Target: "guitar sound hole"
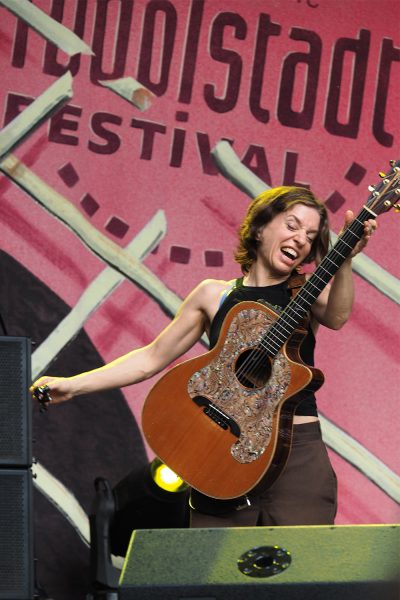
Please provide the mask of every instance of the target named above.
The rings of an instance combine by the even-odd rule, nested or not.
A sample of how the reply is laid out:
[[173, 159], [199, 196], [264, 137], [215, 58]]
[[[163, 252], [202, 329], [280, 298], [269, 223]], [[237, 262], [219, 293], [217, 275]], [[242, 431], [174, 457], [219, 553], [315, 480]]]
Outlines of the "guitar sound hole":
[[237, 359], [235, 367], [235, 374], [242, 386], [252, 389], [264, 387], [270, 378], [271, 372], [271, 364], [270, 357], [263, 351], [259, 349], [250, 349], [244, 351]]

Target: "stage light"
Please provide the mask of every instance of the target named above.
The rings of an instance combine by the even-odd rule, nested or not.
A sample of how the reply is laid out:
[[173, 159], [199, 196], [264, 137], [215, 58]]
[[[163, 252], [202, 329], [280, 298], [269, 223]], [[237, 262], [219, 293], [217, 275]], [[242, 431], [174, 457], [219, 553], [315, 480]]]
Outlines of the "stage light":
[[176, 528], [184, 528], [189, 526], [189, 485], [163, 463], [158, 457], [142, 466], [137, 466], [122, 480], [113, 487], [113, 495], [115, 502], [115, 510], [110, 529], [110, 536], [111, 552], [118, 556], [125, 556], [133, 530], [141, 529]]
[[157, 485], [159, 487], [167, 492], [176, 493], [182, 492], [188, 488], [188, 484], [185, 482], [173, 471], [158, 458], [155, 458], [150, 465], [150, 470], [153, 480]]

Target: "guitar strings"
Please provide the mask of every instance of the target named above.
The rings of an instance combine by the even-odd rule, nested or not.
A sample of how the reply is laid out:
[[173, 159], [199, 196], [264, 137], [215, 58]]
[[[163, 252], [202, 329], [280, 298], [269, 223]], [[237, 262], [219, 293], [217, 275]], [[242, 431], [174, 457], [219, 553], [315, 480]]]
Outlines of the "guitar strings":
[[[369, 211], [364, 207], [350, 225], [343, 233], [331, 251], [325, 256], [312, 276], [304, 285], [296, 297], [290, 301], [284, 312], [271, 326], [267, 333], [265, 341], [261, 338], [257, 349], [253, 349], [248, 357], [237, 371], [242, 374], [251, 366], [254, 374], [261, 373], [261, 369], [264, 365], [264, 358], [257, 356], [262, 354], [257, 350], [261, 347], [268, 355], [275, 356], [306, 313], [308, 309], [334, 274], [329, 271], [329, 268], [325, 269], [324, 263], [331, 263], [337, 270], [350, 253], [346, 248], [352, 250], [356, 244], [361, 238], [365, 221], [371, 216]], [[378, 192], [380, 204], [387, 197], [393, 193], [393, 188], [398, 182], [400, 175], [394, 173], [394, 168], [387, 177], [393, 176], [391, 181], [387, 184], [383, 183], [380, 187], [387, 185], [387, 189], [382, 192]], [[334, 255], [339, 255], [343, 260], [339, 260], [339, 265], [329, 258]], [[376, 192], [367, 199], [366, 206], [372, 200], [378, 200]], [[313, 283], [313, 279], [318, 279], [322, 284], [321, 289]], [[319, 277], [319, 271], [323, 271], [329, 276], [325, 282], [324, 276]], [[312, 285], [317, 291], [316, 295], [309, 289]], [[304, 292], [310, 296], [312, 300], [304, 299]], [[282, 335], [279, 328], [285, 332], [284, 337], [280, 339], [278, 335]], [[359, 233], [354, 232], [352, 228], [359, 228]], [[272, 337], [277, 338], [279, 343], [273, 342]], [[356, 240], [351, 240], [351, 236], [355, 236]], [[341, 254], [339, 247], [346, 254]], [[340, 243], [345, 245], [344, 251]], [[290, 324], [287, 319], [292, 320]], [[285, 325], [289, 326], [288, 330]]]
[[[352, 222], [351, 226], [346, 229], [335, 245], [331, 250], [323, 259], [316, 270], [308, 281], [303, 286], [297, 296], [290, 301], [282, 315], [272, 324], [267, 333], [260, 341], [257, 347], [253, 349], [238, 370], [237, 373], [241, 375], [246, 372], [251, 375], [255, 375], [262, 374], [264, 365], [265, 355], [260, 358], [263, 353], [258, 351], [260, 347], [271, 357], [275, 356], [296, 327], [325, 286], [329, 281], [333, 275], [329, 270], [324, 268], [324, 263], [330, 262], [337, 270], [361, 237], [364, 226], [364, 221], [370, 217], [370, 213], [367, 209], [363, 209], [360, 213]], [[338, 266], [334, 261], [329, 258], [333, 255], [338, 255], [343, 259]], [[311, 281], [318, 278], [323, 284], [321, 289]], [[320, 269], [328, 274], [327, 280], [317, 274]], [[279, 327], [285, 331], [287, 335], [279, 340]], [[380, 201], [392, 191], [388, 189], [380, 196]], [[316, 288], [318, 292], [315, 296], [308, 288], [311, 286]], [[353, 227], [359, 227], [360, 233], [358, 234], [353, 231]], [[305, 293], [312, 297], [311, 301], [303, 297]], [[278, 340], [278, 345], [270, 338], [275, 336]], [[287, 321], [287, 317], [293, 321], [292, 325]], [[286, 329], [283, 324], [288, 324], [290, 329]], [[338, 248], [347, 253], [342, 255]], [[356, 240], [351, 240], [351, 236], [355, 236]], [[343, 243], [345, 248], [339, 246]], [[247, 369], [251, 365], [251, 371]], [[295, 314], [294, 318], [291, 312]]]
[[[333, 275], [329, 270], [329, 262], [337, 271], [361, 237], [364, 226], [364, 222], [370, 215], [368, 211], [364, 209], [353, 221], [350, 227], [345, 230], [335, 245], [319, 264], [316, 270], [303, 286], [297, 295], [289, 303], [284, 311], [271, 326], [266, 334], [252, 350], [237, 371], [238, 378], [247, 375], [246, 380], [253, 376], [255, 380], [265, 372], [265, 356], [274, 357], [294, 330]], [[317, 279], [324, 284], [320, 287], [314, 284], [313, 279]], [[339, 255], [339, 264], [330, 259]], [[360, 229], [360, 234], [354, 233], [353, 228]], [[317, 294], [313, 293], [310, 288], [316, 288]], [[305, 293], [312, 299], [305, 298]], [[278, 343], [272, 339], [277, 339]]]
[[[328, 262], [334, 266], [334, 271], [338, 269], [350, 253], [362, 236], [365, 221], [371, 216], [370, 212], [366, 207], [371, 200], [378, 200], [376, 193], [379, 194], [379, 203], [383, 202], [384, 198], [392, 194], [394, 185], [399, 179], [400, 175], [394, 175], [387, 187], [382, 193], [375, 191], [368, 199], [365, 206], [340, 237], [335, 245], [322, 260], [316, 270], [303, 286], [295, 298], [292, 298], [284, 311], [271, 326], [265, 336], [261, 339], [256, 348], [252, 349], [248, 356], [238, 370], [237, 374], [263, 375], [265, 355], [275, 357], [285, 342], [293, 332], [310, 307], [334, 274], [330, 272]], [[323, 283], [320, 287], [312, 282], [316, 279]], [[340, 256], [338, 264], [330, 257]], [[309, 287], [317, 289], [317, 295], [313, 294]], [[311, 296], [311, 300], [305, 298], [304, 294]], [[270, 338], [277, 338], [278, 344]], [[393, 169], [387, 177], [391, 176], [395, 169]], [[283, 338], [281, 333], [278, 328], [284, 331]], [[359, 232], [352, 231], [357, 228]], [[253, 370], [249, 371], [248, 366]], [[380, 187], [384, 186], [383, 182]], [[292, 320], [291, 324], [288, 319]]]

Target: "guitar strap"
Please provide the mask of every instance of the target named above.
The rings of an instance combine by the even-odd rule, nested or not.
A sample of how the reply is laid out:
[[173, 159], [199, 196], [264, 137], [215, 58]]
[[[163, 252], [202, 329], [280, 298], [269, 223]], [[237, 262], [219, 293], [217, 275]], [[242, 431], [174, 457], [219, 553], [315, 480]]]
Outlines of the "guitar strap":
[[288, 287], [291, 291], [293, 297], [297, 294], [299, 290], [305, 282], [306, 278], [305, 274], [303, 273], [296, 273], [292, 274], [288, 281]]

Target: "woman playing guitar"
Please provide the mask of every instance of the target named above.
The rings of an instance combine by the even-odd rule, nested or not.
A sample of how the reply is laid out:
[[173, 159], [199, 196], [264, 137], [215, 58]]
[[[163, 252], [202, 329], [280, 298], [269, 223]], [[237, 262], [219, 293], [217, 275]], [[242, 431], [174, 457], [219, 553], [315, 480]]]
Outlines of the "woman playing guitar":
[[[317, 266], [328, 251], [329, 231], [326, 208], [308, 189], [295, 187], [278, 187], [263, 193], [251, 203], [240, 230], [235, 260], [241, 267], [243, 277], [235, 281], [203, 280], [185, 299], [172, 322], [147, 346], [136, 349], [100, 368], [68, 378], [43, 376], [32, 385], [31, 392], [36, 396], [45, 388], [54, 404], [65, 401], [79, 395], [133, 384], [158, 374], [173, 361], [187, 352], [206, 331], [212, 347], [217, 345], [221, 328], [230, 309], [242, 301], [266, 302], [279, 313], [290, 301], [292, 296], [299, 287], [299, 273], [303, 264], [315, 261]], [[314, 394], [310, 386], [296, 396], [291, 419], [292, 440], [290, 454], [286, 456], [281, 474], [270, 483], [267, 476], [260, 478], [254, 488], [236, 498], [228, 494], [222, 499], [216, 494], [208, 494], [193, 488], [191, 496], [191, 527], [332, 524], [336, 511], [336, 479], [322, 440]], [[352, 310], [354, 293], [351, 259], [365, 247], [377, 225], [373, 217], [364, 221], [359, 239], [337, 270], [333, 279], [318, 294], [310, 308], [298, 359], [312, 366], [316, 334], [320, 325], [337, 330], [345, 324]], [[346, 211], [344, 228], [348, 228], [353, 220], [353, 212]], [[200, 454], [196, 469], [204, 468], [203, 458]], [[248, 383], [242, 381], [244, 389]]]

